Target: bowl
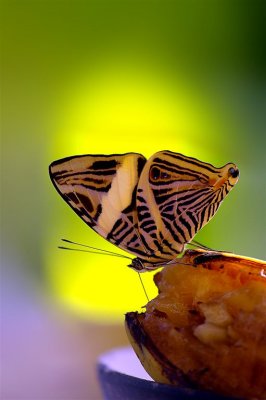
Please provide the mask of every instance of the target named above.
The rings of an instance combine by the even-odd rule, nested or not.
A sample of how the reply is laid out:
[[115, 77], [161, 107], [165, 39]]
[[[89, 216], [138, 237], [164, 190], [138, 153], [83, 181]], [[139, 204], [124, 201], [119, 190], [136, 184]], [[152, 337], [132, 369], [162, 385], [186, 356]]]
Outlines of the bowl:
[[184, 387], [179, 387], [155, 382], [151, 379], [142, 366], [131, 347], [121, 347], [109, 351], [101, 355], [98, 360], [97, 369], [100, 384], [104, 400], [193, 400], [238, 400], [234, 397], [230, 397], [221, 395], [213, 392], [197, 390]]

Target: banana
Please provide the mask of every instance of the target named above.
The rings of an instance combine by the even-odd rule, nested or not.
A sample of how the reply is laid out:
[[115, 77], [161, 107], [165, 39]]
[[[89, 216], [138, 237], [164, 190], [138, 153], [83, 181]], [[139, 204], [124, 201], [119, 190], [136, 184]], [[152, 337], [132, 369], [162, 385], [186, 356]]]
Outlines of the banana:
[[266, 399], [266, 262], [228, 253], [200, 250], [187, 250], [181, 259], [174, 264], [167, 266], [154, 276], [159, 293], [156, 298], [147, 303], [145, 313], [132, 312], [126, 313], [125, 324], [130, 343], [145, 369], [156, 382], [172, 384], [185, 387], [209, 390], [226, 395], [247, 398]]

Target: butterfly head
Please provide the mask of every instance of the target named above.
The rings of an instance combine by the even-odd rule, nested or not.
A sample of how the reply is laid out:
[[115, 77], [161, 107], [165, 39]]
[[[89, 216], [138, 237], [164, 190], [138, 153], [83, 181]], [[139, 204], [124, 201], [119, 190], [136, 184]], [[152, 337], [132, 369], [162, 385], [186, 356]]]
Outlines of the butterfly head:
[[239, 171], [236, 165], [232, 163], [227, 163], [224, 167], [220, 168], [220, 170], [210, 181], [210, 182], [215, 190], [219, 189], [223, 186], [224, 186], [228, 187], [229, 191], [238, 182], [239, 176]]
[[153, 270], [160, 267], [162, 265], [160, 264], [159, 263], [157, 267], [156, 264], [154, 264], [139, 258], [133, 258], [131, 264], [130, 264], [127, 266], [138, 272], [144, 272]]

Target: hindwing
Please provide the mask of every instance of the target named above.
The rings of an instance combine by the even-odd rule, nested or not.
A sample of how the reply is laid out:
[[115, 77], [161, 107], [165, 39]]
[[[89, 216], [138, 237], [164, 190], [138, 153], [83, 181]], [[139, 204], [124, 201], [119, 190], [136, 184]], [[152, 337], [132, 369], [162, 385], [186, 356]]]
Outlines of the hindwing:
[[[51, 179], [59, 193], [63, 198], [73, 209], [89, 226], [106, 239], [123, 249], [139, 255], [145, 254], [145, 250], [142, 245], [137, 235], [136, 190], [140, 175], [146, 160], [142, 155], [134, 153], [129, 153], [122, 155], [92, 155], [76, 156], [67, 158], [53, 162], [50, 166], [50, 173]], [[139, 249], [137, 253], [134, 251], [135, 247]]]

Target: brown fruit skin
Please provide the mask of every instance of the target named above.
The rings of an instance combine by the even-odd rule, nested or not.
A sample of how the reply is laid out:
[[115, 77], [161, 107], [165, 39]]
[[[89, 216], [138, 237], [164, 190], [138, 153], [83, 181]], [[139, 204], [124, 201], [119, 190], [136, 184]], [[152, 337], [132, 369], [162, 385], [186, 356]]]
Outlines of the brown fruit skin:
[[198, 386], [196, 383], [190, 380], [188, 375], [184, 374], [182, 370], [178, 368], [167, 359], [160, 351], [152, 341], [143, 328], [142, 323], [145, 317], [145, 313], [139, 314], [136, 312], [131, 312], [126, 314], [126, 331], [132, 346], [145, 369], [156, 382], [175, 384], [184, 387], [197, 388]]
[[186, 387], [208, 390], [227, 395], [251, 399], [266, 399], [266, 280], [265, 276], [266, 266], [265, 262], [225, 253], [198, 251], [187, 251], [177, 264], [167, 266], [154, 277], [159, 290], [159, 295], [147, 304], [145, 313], [130, 312], [126, 314], [126, 329], [131, 343], [143, 366], [155, 381]]

